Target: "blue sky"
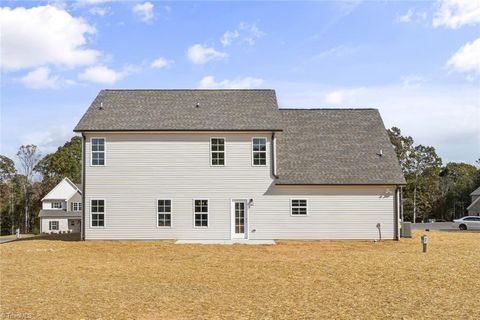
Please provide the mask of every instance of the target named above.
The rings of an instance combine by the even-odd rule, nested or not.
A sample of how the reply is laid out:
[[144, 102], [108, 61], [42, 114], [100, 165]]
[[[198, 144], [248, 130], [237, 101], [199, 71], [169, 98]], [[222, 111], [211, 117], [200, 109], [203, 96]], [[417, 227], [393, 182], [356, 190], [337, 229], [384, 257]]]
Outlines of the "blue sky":
[[360, 1], [338, 2], [196, 2], [118, 1], [89, 0], [70, 2], [61, 1], [45, 2], [3, 1], [0, 16], [2, 30], [1, 89], [1, 153], [13, 157], [20, 144], [33, 143], [39, 145], [43, 154], [53, 151], [73, 135], [72, 130], [99, 90], [106, 88], [271, 88], [276, 90], [280, 107], [378, 107], [387, 127], [397, 126], [420, 143], [434, 146], [445, 161], [460, 161], [472, 163], [480, 157], [480, 0], [453, 0], [425, 2]]

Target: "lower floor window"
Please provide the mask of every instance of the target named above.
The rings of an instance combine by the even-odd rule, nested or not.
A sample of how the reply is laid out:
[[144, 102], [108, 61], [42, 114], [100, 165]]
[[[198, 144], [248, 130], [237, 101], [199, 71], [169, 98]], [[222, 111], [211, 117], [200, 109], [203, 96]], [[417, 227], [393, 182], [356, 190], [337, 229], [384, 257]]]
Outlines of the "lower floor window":
[[157, 226], [160, 227], [170, 227], [171, 225], [171, 200], [158, 200], [157, 203]]
[[104, 227], [105, 225], [105, 201], [103, 200], [91, 200], [91, 226], [94, 227]]
[[49, 221], [49, 229], [52, 230], [59, 230], [59, 222], [57, 221]]
[[293, 199], [295, 200], [291, 200], [291, 214], [297, 216], [307, 215], [307, 200], [301, 199], [303, 200]]
[[194, 200], [194, 219], [195, 227], [208, 227], [208, 200]]

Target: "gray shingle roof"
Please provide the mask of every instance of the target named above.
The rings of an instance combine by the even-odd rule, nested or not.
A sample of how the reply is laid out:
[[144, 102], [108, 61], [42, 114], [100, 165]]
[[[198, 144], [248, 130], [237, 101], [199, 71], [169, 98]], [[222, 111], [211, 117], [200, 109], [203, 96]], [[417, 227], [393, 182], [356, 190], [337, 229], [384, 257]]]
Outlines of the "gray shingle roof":
[[103, 90], [99, 94], [76, 127], [74, 131], [126, 131], [149, 130], [202, 131], [225, 131], [240, 130], [285, 131], [278, 133], [277, 154], [278, 177], [276, 184], [350, 184], [354, 185], [369, 184], [405, 184], [404, 178], [378, 110], [374, 109], [282, 109], [278, 109], [274, 90]]
[[476, 189], [469, 195], [474, 196], [480, 195], [480, 187]]
[[39, 215], [39, 217], [44, 217], [44, 218], [48, 217], [55, 218], [81, 218], [83, 213], [79, 212], [74, 212], [62, 210], [40, 210]]
[[[280, 109], [283, 116], [284, 131], [278, 134], [277, 152], [278, 178], [277, 184], [406, 184], [393, 148], [390, 142], [378, 109]], [[383, 156], [378, 156], [381, 151]]]
[[271, 90], [102, 90], [98, 95], [73, 131], [92, 131], [165, 130], [185, 131], [214, 130], [228, 131], [233, 130], [280, 130], [280, 122], [275, 91]]

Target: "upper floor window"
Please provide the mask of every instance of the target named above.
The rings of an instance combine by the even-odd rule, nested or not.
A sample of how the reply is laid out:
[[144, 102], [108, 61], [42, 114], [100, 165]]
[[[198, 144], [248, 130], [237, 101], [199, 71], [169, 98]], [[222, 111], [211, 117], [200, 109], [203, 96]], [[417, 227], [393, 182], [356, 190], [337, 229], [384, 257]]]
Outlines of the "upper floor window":
[[81, 211], [82, 209], [82, 203], [80, 202], [72, 202], [71, 205], [71, 211]]
[[91, 200], [91, 226], [94, 227], [104, 227], [105, 225], [105, 201], [103, 200]]
[[210, 140], [211, 152], [211, 165], [214, 166], [224, 166], [225, 164], [225, 139], [223, 138], [211, 138]]
[[59, 221], [49, 221], [49, 230], [59, 230]]
[[252, 141], [252, 155], [253, 165], [256, 166], [265, 166], [266, 164], [266, 138], [253, 138]]
[[292, 199], [291, 202], [291, 215], [296, 216], [303, 216], [307, 215], [307, 200], [303, 199]]
[[157, 200], [157, 226], [160, 227], [170, 227], [171, 225], [171, 209], [172, 207], [171, 200]]
[[91, 165], [94, 166], [101, 166], [105, 165], [105, 139], [103, 138], [91, 138]]
[[208, 200], [201, 199], [203, 200], [194, 200], [194, 223], [195, 227], [208, 227]]
[[52, 209], [62, 209], [62, 205], [61, 202], [52, 202], [51, 205]]

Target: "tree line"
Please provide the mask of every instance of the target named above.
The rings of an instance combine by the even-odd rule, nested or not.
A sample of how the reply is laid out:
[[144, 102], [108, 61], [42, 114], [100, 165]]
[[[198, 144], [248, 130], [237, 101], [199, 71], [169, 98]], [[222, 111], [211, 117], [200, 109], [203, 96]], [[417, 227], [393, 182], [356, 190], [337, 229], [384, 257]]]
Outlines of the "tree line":
[[[415, 145], [413, 138], [409, 136], [403, 136], [399, 128], [393, 127], [387, 131], [396, 153], [407, 183], [403, 190], [404, 220], [417, 222], [432, 219], [449, 221], [467, 214], [466, 209], [470, 203], [470, 193], [480, 186], [480, 158], [477, 162], [477, 167], [471, 164], [451, 162], [444, 165], [441, 158], [432, 146]], [[33, 145], [22, 145], [16, 155], [18, 161], [16, 166], [14, 160], [0, 154], [0, 210], [1, 234], [12, 234], [16, 228], [20, 228], [23, 232], [38, 232], [39, 228], [38, 214], [41, 208], [41, 199], [57, 184], [66, 176], [75, 183], [81, 183], [81, 138], [76, 136], [60, 147], [55, 152], [42, 157], [37, 146]]]

